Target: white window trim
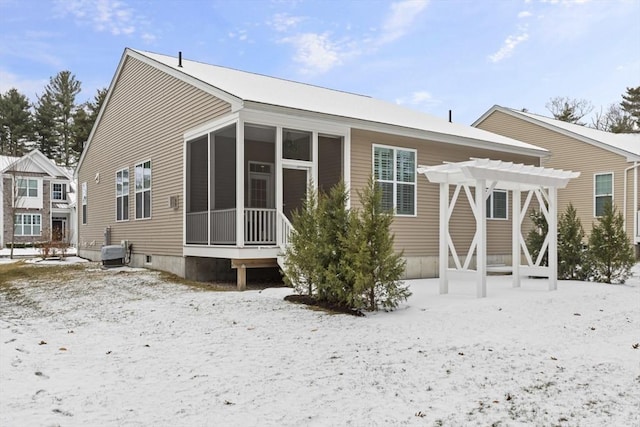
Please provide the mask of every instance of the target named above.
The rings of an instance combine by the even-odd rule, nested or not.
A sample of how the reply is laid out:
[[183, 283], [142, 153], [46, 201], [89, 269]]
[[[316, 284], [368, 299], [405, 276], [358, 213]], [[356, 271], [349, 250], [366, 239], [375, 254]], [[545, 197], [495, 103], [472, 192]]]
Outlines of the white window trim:
[[609, 196], [609, 194], [596, 195], [596, 176], [611, 175], [611, 194], [610, 192], [611, 200], [612, 205], [614, 201], [615, 176], [613, 171], [610, 172], [603, 172], [595, 173], [593, 177], [593, 200], [592, 198], [593, 206], [593, 214], [594, 218], [601, 218], [597, 215], [596, 208], [596, 197]]
[[[131, 181], [129, 167], [125, 167], [118, 169], [115, 173], [115, 194], [116, 204], [115, 202], [116, 209], [115, 222], [125, 222], [129, 221], [129, 203], [127, 205], [127, 209], [126, 213], [127, 215], [126, 219], [118, 219], [118, 214], [117, 201], [119, 197], [124, 198], [125, 195], [128, 196], [128, 201], [130, 202], [131, 197], [130, 196]], [[128, 172], [127, 177], [127, 181], [129, 190], [127, 194], [124, 193], [119, 196], [117, 186], [117, 180], [118, 174], [126, 170]], [[125, 213], [123, 209], [123, 214]]]
[[[153, 164], [151, 159], [147, 159], [136, 163], [134, 166], [134, 219], [137, 221], [141, 221], [148, 220], [152, 219], [152, 204], [153, 196], [152, 192], [153, 180]], [[141, 165], [144, 171], [144, 164], [148, 162], [150, 163], [150, 169], [151, 173], [150, 180], [150, 186], [148, 190], [143, 188], [143, 189], [139, 191], [136, 186], [136, 168]], [[149, 216], [137, 218], [137, 193], [144, 193], [145, 191], [149, 191], [150, 197]], [[144, 208], [144, 196], [142, 196], [143, 204], [143, 210]], [[143, 186], [144, 184], [144, 173], [143, 175]]]
[[[507, 221], [509, 218], [509, 191], [497, 189], [498, 190], [493, 190], [489, 196], [488, 200], [490, 201], [490, 209], [487, 210], [487, 219], [501, 221]], [[493, 217], [494, 207], [494, 198], [493, 196], [495, 192], [505, 193], [506, 197], [505, 203], [506, 203], [505, 210], [506, 218], [499, 218]]]
[[[51, 185], [51, 200], [53, 201], [60, 202], [64, 202], [68, 201], [68, 191], [67, 184], [62, 182], [52, 182]], [[66, 197], [60, 199], [56, 199], [54, 196], [55, 191], [54, 189], [56, 185], [60, 185], [63, 186], [64, 190], [62, 190], [63, 196], [65, 196]]]
[[[39, 214], [33, 213], [14, 213], [14, 234], [17, 237], [23, 237], [42, 236], [42, 215], [38, 213]], [[33, 231], [33, 217], [40, 217], [39, 226], [40, 230], [38, 234], [23, 234], [25, 233], [17, 234], [15, 232], [16, 223], [15, 219], [18, 215], [22, 217], [21, 227], [24, 232], [24, 216], [28, 216], [32, 217], [31, 227]]]
[[[81, 192], [82, 190], [81, 199], [81, 213], [80, 211], [82, 225], [87, 225], [88, 221], [87, 222], [88, 212], [88, 195], [87, 182], [83, 182], [81, 185]], [[85, 215], [85, 210], [87, 211]]]
[[[38, 195], [40, 191], [40, 180], [36, 178], [28, 177], [23, 177], [19, 176], [15, 178], [16, 180], [16, 196], [19, 198], [25, 198], [36, 199], [39, 197]], [[19, 191], [18, 182], [21, 181], [27, 181], [26, 194], [24, 195], [18, 195]], [[34, 196], [30, 196], [29, 193], [29, 181], [35, 181], [36, 183], [36, 195]]]
[[[416, 149], [396, 146], [372, 143], [372, 156], [371, 160], [372, 170], [372, 174], [376, 183], [375, 174], [375, 150], [378, 146], [380, 148], [391, 149], [394, 151], [393, 170], [393, 181], [381, 181], [384, 182], [393, 182], [393, 191], [394, 217], [417, 217], [418, 204], [417, 195], [417, 172], [418, 154]], [[414, 180], [412, 183], [406, 182], [401, 182], [397, 180], [397, 171], [396, 152], [397, 150], [413, 152], [416, 165], [414, 172]], [[414, 188], [414, 214], [397, 214], [397, 183], [408, 184], [412, 184]]]

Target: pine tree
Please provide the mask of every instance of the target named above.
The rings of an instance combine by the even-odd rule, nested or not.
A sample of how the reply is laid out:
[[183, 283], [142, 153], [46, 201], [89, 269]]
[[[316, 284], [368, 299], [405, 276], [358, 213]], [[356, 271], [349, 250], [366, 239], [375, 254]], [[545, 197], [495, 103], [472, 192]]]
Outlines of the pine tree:
[[356, 309], [364, 308], [368, 310], [377, 310], [380, 306], [384, 309], [392, 309], [411, 295], [409, 289], [400, 280], [404, 271], [405, 263], [402, 259], [402, 253], [396, 253], [393, 247], [394, 239], [390, 229], [393, 219], [393, 214], [382, 208], [382, 191], [371, 177], [364, 190], [358, 193], [361, 203], [361, 209], [350, 214], [350, 226], [344, 244], [348, 249], [343, 260], [341, 268], [349, 278], [349, 282], [353, 282], [353, 291], [351, 303]]
[[59, 137], [55, 159], [66, 166], [74, 165], [78, 160], [80, 153], [74, 149], [72, 130], [73, 126], [73, 116], [77, 108], [75, 101], [76, 95], [81, 91], [81, 84], [70, 71], [61, 71], [55, 76], [51, 78], [49, 83], [45, 88], [45, 93], [51, 100], [55, 106], [56, 118], [56, 129]]
[[34, 126], [36, 134], [36, 146], [47, 158], [54, 159], [58, 151], [58, 133], [56, 129], [56, 107], [53, 100], [49, 94], [45, 92], [39, 97], [35, 107], [35, 115]]
[[630, 116], [635, 124], [635, 132], [640, 131], [640, 85], [634, 88], [626, 87], [626, 94], [622, 95], [623, 100], [620, 104], [621, 108]]
[[322, 266], [320, 279], [318, 285], [318, 299], [334, 304], [343, 304], [348, 301], [353, 291], [353, 287], [341, 267], [346, 254], [346, 249], [342, 243], [347, 236], [349, 226], [347, 204], [348, 197], [345, 184], [341, 181], [330, 189], [329, 194], [321, 194], [319, 198], [319, 215], [318, 220], [319, 234], [317, 244], [318, 255]]
[[28, 150], [28, 146], [33, 140], [33, 126], [29, 100], [14, 87], [4, 94], [0, 95], [0, 155], [21, 156]]
[[[548, 224], [544, 215], [541, 211], [533, 209], [529, 215], [530, 219], [533, 223], [533, 227], [529, 232], [526, 239], [527, 247], [534, 263], [535, 263], [544, 243], [544, 241], [548, 233]], [[546, 251], [541, 261], [540, 266], [548, 266], [548, 251]]]
[[570, 280], [582, 280], [586, 278], [587, 270], [585, 263], [585, 252], [583, 239], [585, 235], [584, 231], [576, 210], [571, 203], [560, 217], [558, 225], [558, 278]]
[[293, 212], [292, 224], [293, 228], [289, 237], [288, 244], [285, 248], [283, 274], [285, 283], [295, 289], [297, 293], [302, 294], [306, 292], [309, 296], [315, 294], [319, 283], [322, 266], [320, 262], [317, 246], [319, 235], [318, 215], [319, 217], [317, 194], [310, 184], [307, 189], [306, 197], [301, 208]]
[[73, 114], [72, 139], [73, 152], [77, 153], [82, 153], [82, 152], [91, 132], [107, 93], [107, 89], [103, 88], [98, 90], [93, 100], [86, 102], [78, 107]]
[[589, 240], [589, 255], [594, 281], [609, 283], [617, 282], [622, 283], [631, 275], [631, 269], [634, 264], [634, 257], [632, 248], [624, 228], [624, 218], [611, 203], [606, 203], [603, 213], [598, 222], [593, 228]]

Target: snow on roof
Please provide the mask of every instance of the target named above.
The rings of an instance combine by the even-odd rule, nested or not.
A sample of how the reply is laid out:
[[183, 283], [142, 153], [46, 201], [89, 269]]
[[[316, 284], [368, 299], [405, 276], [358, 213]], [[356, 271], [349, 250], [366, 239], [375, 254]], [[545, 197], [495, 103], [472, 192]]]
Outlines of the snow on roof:
[[515, 109], [504, 108], [513, 113], [518, 114], [543, 123], [549, 126], [555, 127], [569, 132], [578, 136], [592, 140], [606, 145], [612, 148], [620, 150], [635, 156], [640, 156], [640, 133], [613, 133], [599, 130], [585, 126], [566, 122], [545, 116], [520, 111]]
[[0, 171], [4, 171], [6, 169], [16, 161], [20, 158], [18, 157], [0, 155]]
[[137, 50], [130, 50], [140, 55], [193, 78], [243, 101], [331, 115], [351, 119], [396, 126], [443, 135], [448, 135], [496, 144], [513, 149], [528, 151], [534, 151], [535, 155], [544, 156], [548, 154], [547, 150], [536, 146], [459, 123], [451, 123], [444, 119], [406, 108], [399, 105], [365, 96], [267, 76], [183, 59], [181, 68], [177, 65], [179, 60], [175, 57]]

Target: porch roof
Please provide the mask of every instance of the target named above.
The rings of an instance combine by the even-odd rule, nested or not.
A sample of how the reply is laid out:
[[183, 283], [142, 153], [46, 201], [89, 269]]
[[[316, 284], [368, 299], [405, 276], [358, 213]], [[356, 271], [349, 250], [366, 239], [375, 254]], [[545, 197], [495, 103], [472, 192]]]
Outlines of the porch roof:
[[418, 172], [425, 175], [430, 181], [436, 183], [459, 184], [473, 186], [478, 179], [496, 182], [495, 189], [527, 191], [541, 186], [546, 187], [565, 188], [570, 179], [576, 178], [581, 174], [577, 172], [519, 164], [497, 160], [472, 158], [468, 161], [453, 163], [446, 163], [434, 166], [419, 166]]

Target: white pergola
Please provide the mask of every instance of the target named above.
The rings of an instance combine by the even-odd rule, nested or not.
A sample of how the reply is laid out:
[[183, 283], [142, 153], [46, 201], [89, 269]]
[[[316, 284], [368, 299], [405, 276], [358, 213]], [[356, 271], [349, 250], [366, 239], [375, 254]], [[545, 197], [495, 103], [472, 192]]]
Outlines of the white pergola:
[[[557, 189], [565, 187], [570, 179], [578, 177], [581, 173], [487, 159], [472, 159], [468, 161], [430, 166], [418, 166], [418, 172], [423, 173], [430, 182], [440, 183], [439, 244], [439, 288], [441, 294], [448, 293], [448, 274], [452, 271], [474, 272], [477, 280], [477, 297], [486, 297], [487, 254], [486, 215], [486, 201], [493, 191], [499, 189], [511, 192], [512, 208], [512, 267], [513, 287], [519, 287], [521, 274], [549, 278], [549, 290], [557, 289]], [[458, 255], [449, 232], [449, 224], [455, 206], [462, 189], [466, 195], [476, 222], [476, 232], [463, 263]], [[548, 222], [548, 232], [537, 259], [533, 260], [527, 248], [521, 229], [533, 196], [537, 198], [541, 211]], [[544, 253], [548, 251], [548, 266], [541, 266]], [[476, 270], [469, 268], [475, 250], [476, 258]], [[449, 269], [449, 257], [450, 253], [455, 265], [454, 269]], [[521, 265], [521, 253], [525, 255], [527, 265]], [[450, 187], [455, 185], [455, 189], [450, 200]], [[475, 198], [472, 193], [471, 187], [475, 187]], [[522, 194], [527, 194], [523, 204]]]

